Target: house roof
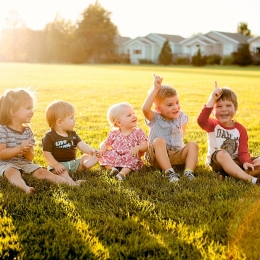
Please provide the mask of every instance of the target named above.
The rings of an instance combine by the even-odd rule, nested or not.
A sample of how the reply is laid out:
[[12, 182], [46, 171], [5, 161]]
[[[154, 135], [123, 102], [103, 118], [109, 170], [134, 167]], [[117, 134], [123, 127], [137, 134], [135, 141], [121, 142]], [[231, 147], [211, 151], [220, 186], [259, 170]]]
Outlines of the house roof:
[[222, 35], [231, 39], [239, 43], [245, 44], [246, 42], [247, 44], [248, 39], [252, 38], [250, 37], [252, 36], [246, 36], [242, 34], [238, 33], [231, 33], [225, 32], [215, 31], [211, 31], [216, 33], [218, 34], [222, 34]]
[[125, 42], [131, 39], [130, 37], [125, 37], [118, 35], [116, 35], [114, 39], [114, 43], [117, 45], [121, 45]]
[[174, 35], [162, 34], [154, 33], [159, 36], [160, 36], [165, 39], [169, 41], [169, 42], [178, 43], [185, 38], [183, 37], [178, 35]]

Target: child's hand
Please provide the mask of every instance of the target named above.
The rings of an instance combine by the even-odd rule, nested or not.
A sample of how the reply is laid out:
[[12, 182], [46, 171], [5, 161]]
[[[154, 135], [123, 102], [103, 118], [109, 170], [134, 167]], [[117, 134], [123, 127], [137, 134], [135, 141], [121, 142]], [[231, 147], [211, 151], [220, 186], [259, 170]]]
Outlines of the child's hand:
[[100, 151], [99, 150], [93, 149], [93, 155], [97, 155], [95, 156], [99, 158], [100, 156], [101, 158]]
[[254, 170], [254, 165], [251, 164], [246, 162], [246, 163], [243, 164], [243, 166], [244, 170], [248, 170], [250, 168], [253, 172]]
[[105, 143], [103, 143], [100, 147], [100, 149], [99, 153], [100, 157], [102, 157], [106, 151], [107, 149], [107, 147]]
[[66, 171], [66, 167], [63, 165], [59, 163], [57, 165], [53, 166], [56, 172], [56, 174], [60, 175], [61, 174], [65, 171]]
[[211, 98], [215, 101], [217, 101], [221, 96], [223, 91], [222, 90], [218, 88], [217, 82], [215, 80], [215, 88], [212, 93], [211, 96]]
[[162, 87], [161, 86], [163, 78], [159, 77], [161, 76], [156, 76], [154, 73], [154, 88], [158, 90]]
[[30, 140], [26, 140], [22, 141], [22, 142], [20, 146], [20, 150], [21, 149], [19, 154], [18, 155], [18, 156], [22, 156], [27, 153], [31, 148], [32, 150], [33, 145], [31, 143], [30, 145]]
[[136, 158], [138, 158], [140, 156], [139, 153], [139, 146], [138, 145], [134, 147], [130, 150], [130, 155]]

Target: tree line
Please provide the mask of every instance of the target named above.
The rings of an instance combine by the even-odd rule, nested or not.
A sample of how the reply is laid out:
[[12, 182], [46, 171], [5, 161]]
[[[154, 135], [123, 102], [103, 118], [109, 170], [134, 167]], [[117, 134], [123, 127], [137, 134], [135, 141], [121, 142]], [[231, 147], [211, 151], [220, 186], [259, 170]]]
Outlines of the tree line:
[[36, 31], [30, 29], [25, 26], [18, 13], [14, 10], [10, 11], [0, 35], [0, 61], [29, 62], [45, 62], [72, 63], [99, 62], [105, 54], [113, 53], [114, 49], [114, 39], [118, 32], [117, 26], [113, 24], [110, 18], [111, 13], [106, 10], [96, 1], [95, 4], [91, 4], [83, 11], [79, 20], [74, 24], [70, 21], [64, 20], [58, 12], [53, 22], [47, 24], [43, 30]]

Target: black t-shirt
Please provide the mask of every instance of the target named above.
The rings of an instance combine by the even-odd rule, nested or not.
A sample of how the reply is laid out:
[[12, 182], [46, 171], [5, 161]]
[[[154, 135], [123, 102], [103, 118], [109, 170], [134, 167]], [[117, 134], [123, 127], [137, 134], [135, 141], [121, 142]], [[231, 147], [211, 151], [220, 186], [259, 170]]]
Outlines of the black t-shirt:
[[70, 131], [66, 133], [68, 133], [68, 137], [64, 137], [57, 134], [55, 130], [51, 129], [50, 131], [46, 133], [45, 137], [42, 140], [43, 151], [46, 151], [51, 153], [55, 159], [59, 162], [64, 162], [76, 159], [76, 153], [77, 145], [81, 140], [81, 138], [77, 135], [75, 131]]

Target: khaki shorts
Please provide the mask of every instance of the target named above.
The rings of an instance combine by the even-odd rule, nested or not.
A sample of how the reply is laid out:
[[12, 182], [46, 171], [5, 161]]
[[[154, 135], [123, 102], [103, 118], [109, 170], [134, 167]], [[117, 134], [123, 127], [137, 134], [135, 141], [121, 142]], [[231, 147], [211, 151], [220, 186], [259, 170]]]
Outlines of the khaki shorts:
[[[183, 152], [185, 147], [181, 148], [183, 149], [177, 150], [167, 150], [168, 155], [170, 162], [172, 166], [180, 166], [185, 165], [185, 160], [183, 156], [182, 155]], [[145, 154], [145, 158], [148, 163], [153, 166], [157, 168], [161, 168], [158, 162], [156, 161], [155, 152], [152, 146], [149, 146], [147, 151]]]
[[[61, 164], [64, 166], [65, 166], [65, 167], [69, 174], [70, 173], [76, 173], [80, 164], [80, 159], [75, 159], [77, 160], [73, 160], [65, 162], [58, 162]], [[46, 168], [50, 171], [52, 171], [55, 169], [51, 166], [49, 166]]]
[[10, 168], [14, 168], [18, 170], [22, 173], [30, 174], [34, 172], [36, 170], [42, 167], [37, 164], [32, 164], [27, 162], [21, 161], [23, 162], [14, 163], [10, 163], [3, 165], [0, 166], [0, 176], [3, 176], [6, 170], [8, 170]]

